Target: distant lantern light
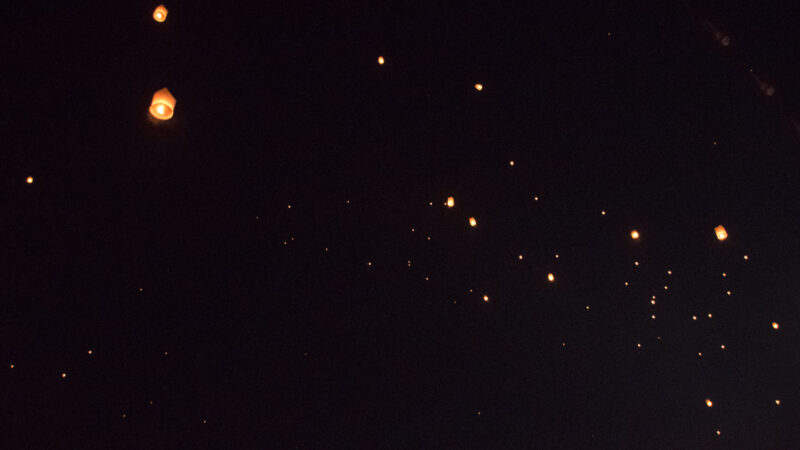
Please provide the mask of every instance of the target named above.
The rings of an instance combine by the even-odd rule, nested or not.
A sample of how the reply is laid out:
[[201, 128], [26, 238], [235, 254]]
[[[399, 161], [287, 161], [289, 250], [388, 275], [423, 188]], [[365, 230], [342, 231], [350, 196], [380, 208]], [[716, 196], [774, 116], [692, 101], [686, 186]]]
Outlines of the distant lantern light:
[[547, 278], [549, 282], [554, 282], [554, 274], [552, 273], [548, 273]]
[[26, 183], [28, 184], [32, 184], [34, 180], [35, 179], [31, 176], [30, 176], [26, 178]]
[[176, 100], [168, 90], [166, 87], [154, 93], [149, 111], [154, 118], [161, 120], [168, 120], [172, 118]]
[[65, 373], [61, 373], [61, 378], [66, 378], [67, 374]]
[[483, 89], [483, 85], [479, 83], [476, 83], [474, 86], [474, 88], [478, 91], [482, 91]]
[[510, 166], [514, 166], [514, 164], [515, 164], [513, 160], [510, 160], [509, 163]]
[[454, 206], [454, 197], [451, 196], [447, 198], [447, 202], [446, 204], [448, 208], [453, 208]]
[[708, 407], [712, 407], [713, 405], [713, 404], [712, 400], [707, 398], [706, 400], [705, 398], [705, 402], [707, 406]]
[[636, 230], [632, 230], [630, 234], [632, 239], [636, 240], [639, 239], [640, 235], [638, 231]]
[[749, 256], [748, 255], [744, 255], [743, 258], [744, 260], [748, 260], [749, 258]]
[[165, 21], [167, 17], [168, 11], [164, 5], [162, 5], [164, 4], [160, 5], [154, 10], [153, 15], [154, 20], [158, 22], [163, 22]]
[[523, 255], [521, 254], [519, 254], [518, 257], [519, 260], [522, 260], [523, 259]]
[[[779, 399], [776, 399], [775, 402], [775, 404], [779, 406], [781, 402]], [[13, 368], [13, 365], [12, 366]]]
[[605, 215], [604, 216], [606, 215], [606, 211], [604, 209], [602, 212], [601, 210], [601, 215]]
[[772, 328], [776, 330], [779, 329], [779, 324], [776, 322], [772, 322]]
[[489, 297], [488, 295], [484, 295], [483, 298], [484, 301], [487, 302], [489, 301]]
[[377, 60], [379, 65], [383, 65], [385, 62], [385, 61], [383, 56], [379, 56]]
[[474, 217], [470, 217], [469, 219], [469, 223], [471, 227], [475, 227], [477, 226], [477, 222], [475, 218]]
[[714, 229], [716, 235], [718, 240], [721, 241], [725, 240], [728, 236], [727, 232], [724, 226], [720, 224]]

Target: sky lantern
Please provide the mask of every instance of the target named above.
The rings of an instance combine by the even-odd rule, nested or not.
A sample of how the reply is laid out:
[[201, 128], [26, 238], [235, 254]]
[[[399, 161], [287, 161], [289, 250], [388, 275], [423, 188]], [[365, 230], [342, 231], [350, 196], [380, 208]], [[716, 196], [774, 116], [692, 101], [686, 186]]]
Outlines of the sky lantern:
[[447, 198], [447, 200], [446, 204], [448, 208], [453, 208], [454, 206], [454, 197], [451, 196]]
[[484, 301], [487, 302], [489, 301], [489, 297], [488, 295], [484, 295], [483, 298]]
[[776, 322], [772, 322], [772, 328], [776, 330], [779, 329], [779, 324]]
[[548, 273], [547, 278], [549, 282], [554, 282], [554, 274], [552, 273]]
[[34, 180], [35, 179], [31, 176], [29, 176], [28, 178], [27, 176], [26, 183], [28, 184], [32, 184]]
[[379, 56], [377, 60], [379, 65], [383, 65], [385, 62], [385, 61], [383, 56]]
[[705, 404], [706, 402], [707, 407], [711, 407], [713, 406], [713, 402], [709, 399], [707, 399], [709, 398], [705, 399]]
[[632, 230], [630, 234], [632, 239], [637, 240], [638, 240], [640, 236], [638, 231], [636, 230]]
[[149, 110], [152, 116], [160, 120], [168, 120], [172, 118], [176, 100], [166, 88], [164, 88], [154, 93], [152, 101]]
[[477, 222], [475, 218], [474, 217], [470, 217], [469, 219], [469, 223], [471, 227], [475, 227], [477, 226]]
[[168, 11], [164, 5], [163, 4], [156, 7], [156, 8], [153, 13], [153, 17], [155, 21], [159, 22], [163, 22], [165, 21], [167, 17]]
[[724, 226], [720, 224], [714, 229], [716, 235], [718, 240], [722, 241], [726, 239], [728, 235]]
[[482, 91], [483, 89], [483, 85], [479, 83], [476, 83], [474, 86], [474, 88], [478, 91]]

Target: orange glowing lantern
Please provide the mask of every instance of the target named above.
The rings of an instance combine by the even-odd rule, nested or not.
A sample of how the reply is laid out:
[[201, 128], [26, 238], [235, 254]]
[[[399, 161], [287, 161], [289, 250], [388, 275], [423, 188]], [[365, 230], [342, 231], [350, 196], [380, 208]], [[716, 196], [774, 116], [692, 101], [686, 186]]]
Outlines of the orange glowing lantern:
[[153, 15], [154, 20], [158, 22], [163, 22], [165, 21], [167, 17], [168, 11], [163, 4], [161, 5], [160, 5], [154, 10]]
[[779, 329], [779, 324], [776, 322], [774, 322], [771, 324], [773, 328], [774, 329], [776, 330]]
[[477, 226], [477, 222], [475, 218], [474, 217], [470, 217], [469, 219], [469, 223], [471, 227], [475, 227]]
[[707, 407], [711, 407], [713, 406], [713, 402], [709, 399], [707, 398], [705, 401], [705, 402], [707, 406]]
[[726, 230], [723, 225], [719, 225], [714, 229], [717, 239], [721, 241], [725, 240], [728, 236]]
[[32, 176], [28, 176], [30, 177], [27, 177], [26, 182], [28, 184], [32, 184], [34, 180]]
[[385, 62], [384, 57], [380, 56], [379, 56], [377, 60], [379, 65], [383, 65]]
[[640, 236], [638, 231], [636, 230], [632, 230], [630, 234], [632, 239], [636, 240], [639, 239]]
[[176, 101], [166, 87], [154, 93], [149, 111], [152, 116], [160, 120], [168, 120], [172, 118]]
[[483, 89], [483, 85], [479, 83], [476, 83], [474, 86], [474, 88], [478, 91], [482, 91]]
[[447, 198], [447, 202], [446, 204], [448, 208], [453, 208], [454, 206], [454, 197], [451, 196]]
[[554, 274], [552, 273], [548, 273], [547, 277], [549, 282], [554, 282]]

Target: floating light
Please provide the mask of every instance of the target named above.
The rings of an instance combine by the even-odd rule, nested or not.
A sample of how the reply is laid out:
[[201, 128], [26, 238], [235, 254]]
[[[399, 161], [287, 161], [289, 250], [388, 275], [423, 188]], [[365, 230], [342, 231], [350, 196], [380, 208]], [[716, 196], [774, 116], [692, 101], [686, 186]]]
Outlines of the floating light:
[[779, 329], [779, 324], [776, 322], [772, 322], [772, 328], [776, 330]]
[[26, 178], [26, 183], [28, 184], [32, 184], [34, 180], [32, 176], [30, 176]]
[[476, 83], [474, 86], [474, 88], [478, 91], [482, 91], [483, 89], [483, 85], [479, 83]]
[[380, 56], [379, 56], [377, 60], [379, 65], [383, 65], [385, 62], [384, 57]]
[[454, 206], [454, 197], [451, 196], [447, 198], [447, 200], [446, 204], [448, 208], [453, 208]]
[[726, 239], [728, 235], [724, 226], [722, 225], [718, 225], [714, 230], [718, 240], [722, 241]]
[[166, 87], [154, 93], [149, 111], [154, 118], [161, 120], [168, 120], [172, 118], [176, 100], [170, 93]]
[[709, 398], [705, 399], [705, 404], [706, 402], [707, 407], [711, 407], [713, 406], [713, 402], [709, 399], [707, 399]]
[[549, 282], [554, 282], [554, 274], [552, 273], [548, 273], [547, 277]]
[[484, 301], [487, 302], [489, 301], [489, 297], [488, 295], [484, 295], [483, 298]]
[[471, 227], [475, 227], [477, 226], [477, 222], [475, 218], [474, 217], [470, 217], [469, 219], [469, 223]]
[[165, 21], [167, 17], [168, 11], [164, 5], [163, 4], [156, 7], [156, 8], [153, 13], [153, 17], [155, 21], [159, 22], [163, 22]]
[[639, 239], [640, 236], [638, 231], [636, 230], [632, 230], [630, 234], [632, 239]]

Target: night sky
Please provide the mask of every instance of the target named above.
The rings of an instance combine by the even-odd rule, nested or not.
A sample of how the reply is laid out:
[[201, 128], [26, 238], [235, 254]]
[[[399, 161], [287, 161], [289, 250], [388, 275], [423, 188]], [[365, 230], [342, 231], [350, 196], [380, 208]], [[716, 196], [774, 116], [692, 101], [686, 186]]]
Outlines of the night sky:
[[[214, 2], [170, 0], [165, 22], [152, 20], [157, 2], [12, 2], [3, 7], [1, 96], [3, 237], [0, 249], [0, 431], [4, 448], [460, 449], [691, 448], [791, 449], [800, 447], [799, 273], [800, 19], [795, 6], [727, 3], [597, 1], [595, 7], [556, 1], [434, 6], [440, 2], [392, 5], [381, 2]], [[166, 87], [177, 100], [171, 120], [156, 120], [148, 111], [154, 92]], [[716, 226], [723, 225], [729, 237], [717, 240]]]

